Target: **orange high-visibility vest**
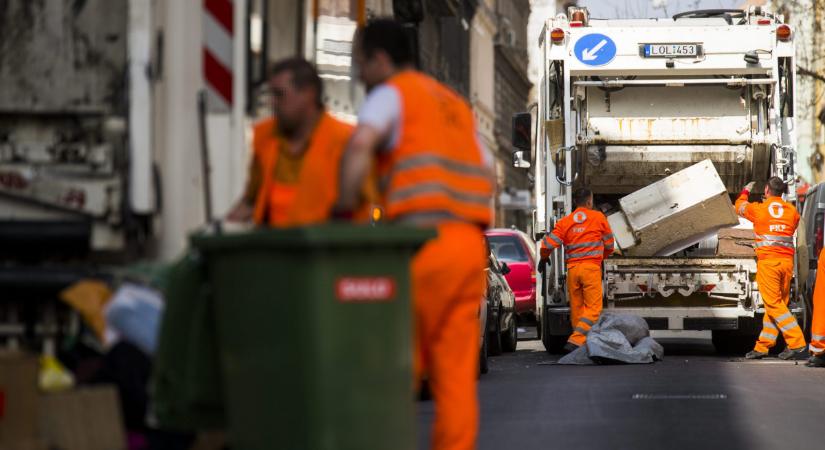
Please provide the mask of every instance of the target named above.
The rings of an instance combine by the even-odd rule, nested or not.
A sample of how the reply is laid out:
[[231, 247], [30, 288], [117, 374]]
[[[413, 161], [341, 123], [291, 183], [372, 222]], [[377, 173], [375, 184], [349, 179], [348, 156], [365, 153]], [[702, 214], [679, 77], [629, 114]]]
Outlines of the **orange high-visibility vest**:
[[401, 100], [401, 136], [397, 147], [379, 156], [378, 164], [385, 214], [388, 220], [419, 225], [435, 225], [445, 222], [465, 222], [487, 227], [491, 221], [492, 212], [490, 203], [493, 187], [490, 171], [485, 167], [482, 152], [477, 141], [472, 111], [460, 96], [430, 77], [415, 71], [403, 71], [390, 79], [387, 84], [397, 89]]
[[253, 217], [256, 224], [266, 224], [277, 227], [303, 226], [328, 220], [333, 206], [338, 197], [338, 183], [339, 163], [352, 132], [353, 127], [334, 118], [325, 111], [314, 130], [304, 155], [297, 184], [293, 185], [285, 185], [277, 182], [274, 177], [278, 156], [281, 149], [276, 134], [276, 119], [264, 120], [255, 126], [253, 142], [254, 157], [258, 159], [263, 177], [256, 199]]
[[747, 202], [748, 194], [743, 191], [735, 203], [735, 208], [738, 214], [753, 223], [756, 240], [754, 247], [758, 259], [779, 258], [793, 258], [795, 250], [793, 236], [797, 228], [800, 217], [795, 207], [781, 198], [773, 196], [766, 198], [762, 203], [751, 203]]
[[567, 216], [557, 222], [552, 232], [545, 235], [541, 245], [542, 249], [554, 249], [564, 245], [566, 263], [568, 267], [573, 267], [582, 262], [588, 261], [599, 264], [614, 252], [614, 238], [608, 222], [604, 214], [596, 210], [580, 207]]

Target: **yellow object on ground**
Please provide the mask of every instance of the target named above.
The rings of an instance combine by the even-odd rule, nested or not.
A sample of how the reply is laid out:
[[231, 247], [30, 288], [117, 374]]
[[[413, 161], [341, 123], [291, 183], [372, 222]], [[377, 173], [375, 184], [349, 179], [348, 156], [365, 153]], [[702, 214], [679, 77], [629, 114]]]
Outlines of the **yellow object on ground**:
[[57, 358], [51, 355], [43, 355], [40, 360], [39, 385], [40, 389], [45, 392], [57, 392], [69, 389], [74, 387], [75, 381], [74, 376], [61, 364]]

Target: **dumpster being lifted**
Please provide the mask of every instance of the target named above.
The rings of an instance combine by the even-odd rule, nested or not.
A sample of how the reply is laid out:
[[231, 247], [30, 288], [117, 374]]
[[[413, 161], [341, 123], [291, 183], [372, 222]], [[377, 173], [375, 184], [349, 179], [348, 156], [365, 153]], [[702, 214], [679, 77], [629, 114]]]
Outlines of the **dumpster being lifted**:
[[[222, 392], [229, 443], [233, 449], [413, 449], [415, 441], [412, 366], [412, 307], [410, 301], [409, 261], [419, 247], [435, 234], [431, 231], [394, 227], [333, 226], [194, 237], [191, 242], [202, 260], [207, 289], [199, 301], [207, 302], [209, 312], [197, 320], [212, 321], [218, 376], [206, 377]], [[173, 345], [173, 336], [162, 336], [160, 346]], [[175, 328], [173, 323], [164, 323], [164, 332]], [[209, 345], [210, 338], [190, 345]], [[163, 373], [175, 373], [167, 366]], [[204, 394], [209, 389], [193, 389]], [[178, 314], [176, 320], [188, 320]]]

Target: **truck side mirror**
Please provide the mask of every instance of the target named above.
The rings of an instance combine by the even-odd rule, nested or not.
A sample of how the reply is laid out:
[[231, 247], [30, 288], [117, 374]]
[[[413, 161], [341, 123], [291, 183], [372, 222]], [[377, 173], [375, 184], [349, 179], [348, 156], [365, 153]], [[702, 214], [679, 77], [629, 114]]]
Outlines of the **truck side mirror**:
[[531, 155], [531, 139], [532, 117], [529, 112], [521, 112], [513, 115], [512, 120], [512, 144], [515, 149], [527, 152], [528, 155]]

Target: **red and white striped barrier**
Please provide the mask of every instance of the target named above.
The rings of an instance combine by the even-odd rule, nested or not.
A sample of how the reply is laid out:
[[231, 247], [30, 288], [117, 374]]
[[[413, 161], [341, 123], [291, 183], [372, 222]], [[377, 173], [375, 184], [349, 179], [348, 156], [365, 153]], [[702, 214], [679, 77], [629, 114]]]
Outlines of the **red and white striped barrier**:
[[207, 107], [209, 112], [228, 112], [232, 109], [233, 99], [233, 82], [234, 10], [233, 0], [203, 0], [203, 73], [204, 81], [207, 91]]

